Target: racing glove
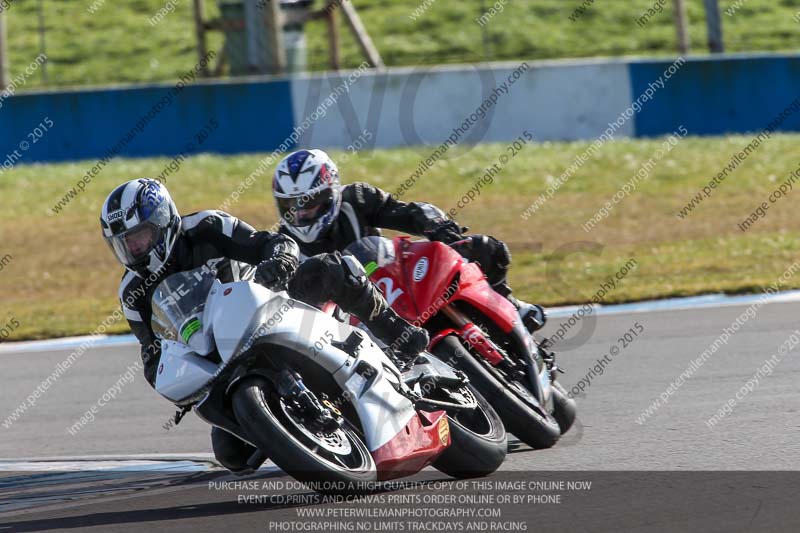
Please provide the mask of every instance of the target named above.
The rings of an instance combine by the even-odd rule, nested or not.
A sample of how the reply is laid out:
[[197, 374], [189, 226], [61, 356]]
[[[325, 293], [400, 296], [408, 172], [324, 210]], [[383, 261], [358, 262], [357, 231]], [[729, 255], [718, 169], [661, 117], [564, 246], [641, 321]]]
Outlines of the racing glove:
[[451, 220], [440, 219], [431, 222], [423, 233], [429, 240], [442, 242], [448, 244], [464, 239], [463, 234], [470, 228], [462, 226]]
[[299, 262], [297, 257], [290, 253], [285, 253], [281, 252], [270, 258], [261, 262], [256, 268], [255, 279], [256, 282], [270, 289], [276, 290], [285, 288], [289, 281], [294, 275], [297, 269]]

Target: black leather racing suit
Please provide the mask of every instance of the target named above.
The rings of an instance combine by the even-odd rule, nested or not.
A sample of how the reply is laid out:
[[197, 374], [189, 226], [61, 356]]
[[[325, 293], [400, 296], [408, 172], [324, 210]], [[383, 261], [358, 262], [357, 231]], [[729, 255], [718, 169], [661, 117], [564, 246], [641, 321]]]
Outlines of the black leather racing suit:
[[287, 251], [296, 253], [296, 245], [284, 236], [277, 233], [259, 232], [247, 224], [225, 213], [218, 211], [204, 211], [182, 217], [181, 228], [169, 260], [157, 275], [140, 276], [129, 271], [123, 276], [119, 290], [123, 313], [141, 345], [141, 356], [147, 381], [154, 386], [160, 355], [160, 345], [151, 328], [151, 300], [153, 292], [159, 283], [171, 274], [194, 269], [216, 259], [223, 259], [216, 264], [219, 279], [224, 282], [239, 280], [244, 271], [279, 252]]
[[[293, 240], [282, 234], [256, 230], [247, 224], [225, 213], [218, 211], [202, 211], [182, 218], [180, 231], [169, 259], [157, 274], [143, 276], [127, 271], [122, 279], [119, 291], [123, 312], [141, 345], [141, 354], [145, 376], [151, 387], [155, 385], [161, 352], [160, 344], [151, 327], [151, 301], [154, 290], [162, 280], [174, 273], [191, 270], [212, 263], [218, 271], [217, 277], [224, 282], [236, 281], [243, 278], [251, 268], [264, 261], [283, 254], [299, 255], [298, 247]], [[408, 325], [390, 309], [379, 291], [367, 278], [361, 265], [338, 254], [323, 254], [296, 271], [288, 285], [288, 292], [293, 298], [313, 304], [318, 304], [329, 300], [335, 302], [346, 312], [356, 316], [369, 326], [370, 330], [389, 344], [387, 339], [400, 337], [399, 333]], [[234, 471], [246, 470], [246, 461], [256, 449], [214, 426], [212, 430], [212, 443], [216, 456], [224, 466]], [[418, 352], [427, 344], [427, 336], [423, 336], [422, 345], [411, 351]]]

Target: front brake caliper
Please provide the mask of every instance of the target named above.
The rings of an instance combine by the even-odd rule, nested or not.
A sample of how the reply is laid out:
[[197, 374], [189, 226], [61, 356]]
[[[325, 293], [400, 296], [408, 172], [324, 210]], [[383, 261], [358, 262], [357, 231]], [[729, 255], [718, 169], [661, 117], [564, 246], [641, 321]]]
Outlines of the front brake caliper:
[[549, 349], [551, 345], [549, 339], [545, 338], [538, 344], [539, 352], [550, 373], [551, 381], [555, 381], [557, 373], [565, 373], [557, 364], [555, 358], [555, 353]]
[[305, 386], [300, 375], [285, 369], [279, 374], [278, 385], [278, 391], [282, 397], [293, 400], [304, 415], [308, 415], [310, 419], [317, 423], [324, 432], [332, 432], [339, 428], [341, 424], [340, 411], [331, 405], [332, 409], [322, 404], [327, 400], [326, 396], [323, 403], [318, 400], [312, 391]]

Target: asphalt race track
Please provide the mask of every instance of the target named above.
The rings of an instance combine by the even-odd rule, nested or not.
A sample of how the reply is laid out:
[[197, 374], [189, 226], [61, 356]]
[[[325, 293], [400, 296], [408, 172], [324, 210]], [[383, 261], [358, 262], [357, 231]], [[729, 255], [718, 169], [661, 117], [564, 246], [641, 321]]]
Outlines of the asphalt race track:
[[[645, 420], [638, 417], [744, 312], [746, 305], [698, 309], [601, 315], [589, 340], [576, 347], [567, 343], [558, 351], [563, 383], [570, 390], [616, 345], [618, 351], [579, 396], [579, 423], [553, 449], [535, 451], [511, 438], [511, 452], [502, 468], [489, 481], [538, 480], [543, 482], [592, 481], [591, 489], [560, 490], [560, 501], [536, 501], [522, 505], [489, 504], [503, 513], [491, 519], [523, 531], [541, 525], [561, 527], [569, 531], [743, 531], [755, 528], [764, 531], [800, 530], [800, 512], [793, 500], [800, 476], [794, 472], [800, 465], [797, 413], [800, 362], [791, 350], [753, 386], [755, 373], [799, 327], [800, 303], [766, 304], [680, 386]], [[271, 466], [250, 478], [234, 478], [208, 464], [210, 444], [207, 425], [191, 415], [169, 430], [164, 427], [175, 409], [151, 390], [140, 374], [74, 436], [67, 431], [139, 357], [136, 347], [95, 348], [85, 355], [8, 428], [0, 425], [0, 533], [24, 531], [221, 531], [293, 531], [338, 530], [316, 518], [298, 516], [299, 509], [376, 507], [369, 502], [320, 505], [309, 490], [290, 490], [292, 497], [241, 500], [247, 490], [224, 482], [251, 480], [273, 483], [291, 481]], [[3, 353], [3, 388], [0, 417], [6, 418], [70, 351], [42, 353]], [[386, 495], [441, 494], [499, 494], [488, 485], [460, 484], [434, 470], [426, 470], [405, 487], [397, 484]], [[752, 391], [737, 398], [731, 412], [710, 428], [706, 422], [750, 380]], [[452, 518], [416, 518], [429, 524], [454, 527]], [[629, 330], [643, 330], [623, 349], [620, 338]], [[85, 463], [84, 458], [122, 461], [109, 471], [107, 463]], [[552, 332], [564, 318], [553, 318], [544, 333]], [[360, 520], [332, 513], [333, 520]]]

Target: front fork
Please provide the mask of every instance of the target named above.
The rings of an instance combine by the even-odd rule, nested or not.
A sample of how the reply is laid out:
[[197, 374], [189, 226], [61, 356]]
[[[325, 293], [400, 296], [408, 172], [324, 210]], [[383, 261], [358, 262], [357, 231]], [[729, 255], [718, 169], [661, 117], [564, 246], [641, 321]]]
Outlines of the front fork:
[[287, 400], [294, 400], [304, 413], [312, 416], [323, 431], [331, 433], [337, 430], [342, 423], [341, 412], [327, 400], [327, 396], [323, 394], [322, 402], [318, 399], [314, 393], [305, 386], [300, 375], [287, 369], [283, 369], [276, 377], [274, 381], [280, 395]]
[[[518, 347], [528, 368], [528, 372], [510, 357], [487, 336], [479, 327], [469, 320], [467, 316], [452, 305], [448, 305], [442, 308], [442, 312], [460, 329], [453, 331], [493, 366], [501, 369], [518, 380], [527, 379], [531, 391], [540, 403], [544, 404], [545, 399], [542, 385], [539, 380], [539, 368], [536, 362], [536, 345], [529, 333], [530, 342], [525, 342], [521, 338]], [[441, 337], [437, 336], [432, 342], [436, 341]], [[519, 322], [515, 327], [522, 328]], [[552, 370], [550, 376], [552, 382]]]
[[555, 357], [555, 352], [551, 351], [551, 342], [549, 338], [545, 338], [538, 344], [541, 356], [549, 371], [551, 376], [551, 381], [555, 382], [557, 374], [565, 372], [556, 362]]

